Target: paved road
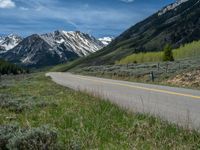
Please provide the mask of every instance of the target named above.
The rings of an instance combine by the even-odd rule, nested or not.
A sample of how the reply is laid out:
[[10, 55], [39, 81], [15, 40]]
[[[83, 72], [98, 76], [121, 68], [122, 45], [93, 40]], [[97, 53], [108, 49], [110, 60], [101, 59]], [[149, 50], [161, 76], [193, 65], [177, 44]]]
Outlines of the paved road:
[[122, 107], [130, 110], [136, 112], [145, 113], [149, 113], [152, 115], [158, 116], [167, 120], [171, 122], [176, 123], [180, 125], [192, 128], [199, 129], [200, 125], [200, 91], [180, 88], [169, 87], [165, 86], [153, 85], [137, 83], [115, 80], [98, 78], [94, 77], [76, 75], [69, 73], [48, 73], [46, 75], [51, 77], [53, 81], [61, 85], [77, 90], [85, 91], [99, 95], [106, 99], [108, 99], [112, 102]]

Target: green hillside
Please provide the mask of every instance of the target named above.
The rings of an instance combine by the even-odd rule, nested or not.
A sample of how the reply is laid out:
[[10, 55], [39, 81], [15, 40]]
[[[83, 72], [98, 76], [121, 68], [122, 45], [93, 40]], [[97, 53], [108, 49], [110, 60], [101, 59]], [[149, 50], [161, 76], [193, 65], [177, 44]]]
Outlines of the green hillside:
[[[145, 53], [133, 54], [122, 59], [121, 60], [116, 62], [116, 64], [123, 64], [136, 63], [153, 62], [158, 62], [162, 61], [163, 56], [163, 52], [149, 52]], [[173, 50], [173, 55], [175, 59], [175, 60], [187, 58], [198, 56], [200, 55], [200, 41], [195, 41], [191, 43], [190, 43]]]

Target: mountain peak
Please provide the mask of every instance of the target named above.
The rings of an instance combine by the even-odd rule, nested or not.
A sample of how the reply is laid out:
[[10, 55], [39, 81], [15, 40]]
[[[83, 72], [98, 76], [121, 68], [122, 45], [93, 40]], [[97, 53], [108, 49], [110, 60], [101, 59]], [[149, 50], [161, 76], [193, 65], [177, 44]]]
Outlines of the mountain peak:
[[[38, 34], [33, 34], [29, 36], [30, 37], [38, 38], [42, 37]], [[28, 37], [27, 37], [27, 38], [28, 38]]]
[[13, 48], [17, 45], [22, 41], [22, 37], [21, 37], [16, 34], [9, 34], [9, 35], [1, 37], [0, 40], [0, 53], [4, 53]]
[[77, 54], [81, 57], [90, 54], [91, 52], [95, 52], [102, 48], [103, 48], [104, 45], [92, 36], [88, 34], [80, 32], [81, 31], [64, 31], [58, 30], [51, 33], [41, 35], [41, 36], [47, 43], [53, 47], [61, 47], [62, 45], [62, 50], [64, 46], [65, 48], [75, 52]]
[[12, 34], [7, 35], [7, 37], [21, 37], [19, 35], [15, 34], [12, 33]]

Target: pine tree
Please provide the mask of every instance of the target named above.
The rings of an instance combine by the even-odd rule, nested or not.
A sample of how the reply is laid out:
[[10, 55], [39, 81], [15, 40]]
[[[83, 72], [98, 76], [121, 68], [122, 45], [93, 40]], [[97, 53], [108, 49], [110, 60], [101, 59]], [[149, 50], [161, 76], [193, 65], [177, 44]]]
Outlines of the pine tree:
[[174, 61], [173, 53], [172, 48], [168, 43], [164, 48], [163, 62], [164, 61]]

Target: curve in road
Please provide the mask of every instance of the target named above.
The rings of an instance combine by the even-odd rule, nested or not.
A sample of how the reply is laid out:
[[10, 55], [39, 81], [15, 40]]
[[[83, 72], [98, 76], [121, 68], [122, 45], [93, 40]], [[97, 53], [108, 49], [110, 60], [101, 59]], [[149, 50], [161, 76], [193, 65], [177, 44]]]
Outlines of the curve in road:
[[76, 75], [69, 73], [47, 73], [46, 75], [51, 77], [53, 81], [60, 85], [68, 87], [77, 90], [86, 91], [102, 97], [102, 98], [107, 99], [116, 104], [122, 107], [130, 110], [136, 112], [144, 113], [148, 113], [155, 116], [158, 116], [173, 123], [186, 127], [192, 128], [199, 129], [200, 125], [200, 91], [188, 89], [163, 86], [146, 84], [115, 80], [86, 76]]

